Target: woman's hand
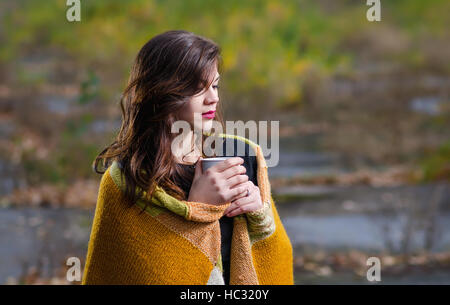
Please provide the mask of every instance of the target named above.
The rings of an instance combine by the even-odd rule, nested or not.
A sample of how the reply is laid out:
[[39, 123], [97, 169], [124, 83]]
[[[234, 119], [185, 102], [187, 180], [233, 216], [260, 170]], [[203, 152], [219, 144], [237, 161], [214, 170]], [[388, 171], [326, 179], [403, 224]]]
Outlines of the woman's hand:
[[247, 192], [235, 199], [228, 208], [224, 211], [224, 215], [231, 217], [241, 214], [258, 210], [263, 207], [262, 199], [261, 199], [259, 187], [254, 185], [252, 181], [247, 181], [245, 184], [249, 191], [249, 196], [246, 196]]
[[208, 203], [218, 205], [230, 202], [247, 192], [247, 185], [245, 184], [248, 180], [245, 167], [241, 165], [244, 161], [241, 157], [234, 157], [221, 162], [209, 168], [203, 173], [201, 163], [201, 159], [200, 157], [195, 169], [195, 174], [189, 194], [188, 201]]

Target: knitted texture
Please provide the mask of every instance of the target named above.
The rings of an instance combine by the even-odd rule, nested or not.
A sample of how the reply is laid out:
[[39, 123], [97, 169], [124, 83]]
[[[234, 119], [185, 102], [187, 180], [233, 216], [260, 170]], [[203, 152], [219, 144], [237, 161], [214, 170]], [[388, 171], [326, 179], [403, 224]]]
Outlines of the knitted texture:
[[[158, 187], [150, 199], [145, 191], [137, 203], [131, 205], [124, 196], [125, 181], [117, 162], [113, 163], [102, 176], [82, 281], [83, 284], [177, 284], [196, 285], [213, 284], [224, 285], [220, 250], [221, 242], [219, 220], [230, 203], [219, 205], [179, 200], [171, 196]], [[231, 248], [230, 285], [246, 284], [293, 284], [293, 259], [292, 246], [277, 212], [275, 204], [271, 195], [266, 163], [260, 146], [246, 139], [231, 135], [221, 134], [220, 137], [231, 137], [248, 143], [256, 151], [258, 184], [264, 205], [260, 210], [234, 216]]]

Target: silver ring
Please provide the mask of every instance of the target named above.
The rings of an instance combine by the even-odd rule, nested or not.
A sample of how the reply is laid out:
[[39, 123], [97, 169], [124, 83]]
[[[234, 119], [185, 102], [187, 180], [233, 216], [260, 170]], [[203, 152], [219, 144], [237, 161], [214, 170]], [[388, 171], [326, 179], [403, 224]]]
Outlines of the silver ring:
[[247, 189], [247, 193], [246, 196], [247, 198], [250, 194], [249, 189]]

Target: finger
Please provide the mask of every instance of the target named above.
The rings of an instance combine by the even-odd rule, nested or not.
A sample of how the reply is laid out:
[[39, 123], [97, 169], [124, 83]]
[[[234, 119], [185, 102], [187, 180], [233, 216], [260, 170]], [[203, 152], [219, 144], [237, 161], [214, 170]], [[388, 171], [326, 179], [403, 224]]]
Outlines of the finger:
[[234, 197], [233, 198], [231, 202], [233, 202], [240, 199], [244, 197], [247, 197], [247, 188], [244, 188], [244, 190]]
[[[250, 202], [257, 202], [257, 196], [259, 196], [258, 191], [259, 193], [259, 188], [256, 186], [250, 181], [244, 184], [249, 186], [247, 187], [248, 186], [239, 187], [240, 189], [245, 188], [245, 192], [236, 197], [231, 203], [231, 205], [227, 208], [227, 212], [223, 212], [225, 214], [235, 209], [241, 205], [245, 205], [249, 203]], [[247, 196], [247, 188], [250, 192], [249, 196]]]
[[242, 175], [237, 175], [230, 178], [226, 180], [226, 183], [230, 189], [244, 183], [248, 182], [248, 176], [244, 174]]
[[237, 165], [243, 164], [244, 160], [242, 158], [238, 157], [234, 157], [218, 163], [210, 168], [214, 170], [214, 171], [221, 172], [222, 172], [230, 167]]
[[247, 187], [244, 182], [244, 184], [242, 184], [230, 189], [232, 199], [231, 202], [235, 201], [235, 200], [244, 196], [247, 194]]
[[238, 166], [233, 166], [225, 170], [221, 173], [224, 178], [227, 179], [239, 174], [244, 174], [246, 173], [246, 169], [245, 167], [241, 165], [236, 165]]
[[257, 202], [253, 201], [245, 204], [243, 204], [228, 212], [227, 212], [226, 216], [231, 217], [241, 214], [256, 210], [257, 210], [258, 206]]
[[240, 208], [240, 207], [252, 202], [252, 199], [248, 197], [243, 197], [239, 199], [231, 203], [231, 204], [228, 208], [228, 212], [226, 213], [230, 213], [235, 210]]
[[223, 214], [226, 215], [230, 213], [232, 211], [237, 209], [238, 207], [239, 209], [239, 205], [235, 202], [232, 202], [229, 207], [225, 210]]
[[251, 181], [248, 181], [238, 185], [231, 189], [232, 190], [233, 190], [237, 189], [236, 194], [233, 198], [232, 202], [241, 198], [246, 197], [247, 197], [247, 189], [250, 193], [251, 195], [252, 191], [252, 185]]
[[236, 208], [236, 204], [232, 202], [226, 209], [223, 213], [223, 215], [226, 215], [227, 214]]

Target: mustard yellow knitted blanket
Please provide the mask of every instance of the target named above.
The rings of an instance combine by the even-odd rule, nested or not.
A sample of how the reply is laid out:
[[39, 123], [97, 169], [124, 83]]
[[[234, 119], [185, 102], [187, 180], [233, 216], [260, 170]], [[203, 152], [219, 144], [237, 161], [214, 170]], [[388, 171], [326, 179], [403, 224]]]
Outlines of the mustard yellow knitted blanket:
[[[197, 202], [181, 201], [167, 194], [159, 186], [151, 198], [144, 192], [140, 199], [130, 208], [123, 194], [125, 187], [124, 179], [118, 163], [114, 161], [102, 176], [83, 275], [82, 284], [172, 284], [201, 285], [208, 284], [219, 285], [224, 283], [220, 248], [221, 244], [219, 220], [230, 203], [215, 205]], [[235, 216], [233, 222], [233, 230], [230, 259], [230, 285], [255, 284], [272, 285], [276, 284], [289, 285], [293, 284], [293, 255], [292, 246], [281, 221], [271, 194], [266, 163], [260, 146], [245, 138], [221, 133], [222, 137], [231, 137], [248, 144], [256, 151], [257, 165], [257, 180], [264, 206], [260, 210]], [[146, 202], [150, 203], [141, 214]]]

